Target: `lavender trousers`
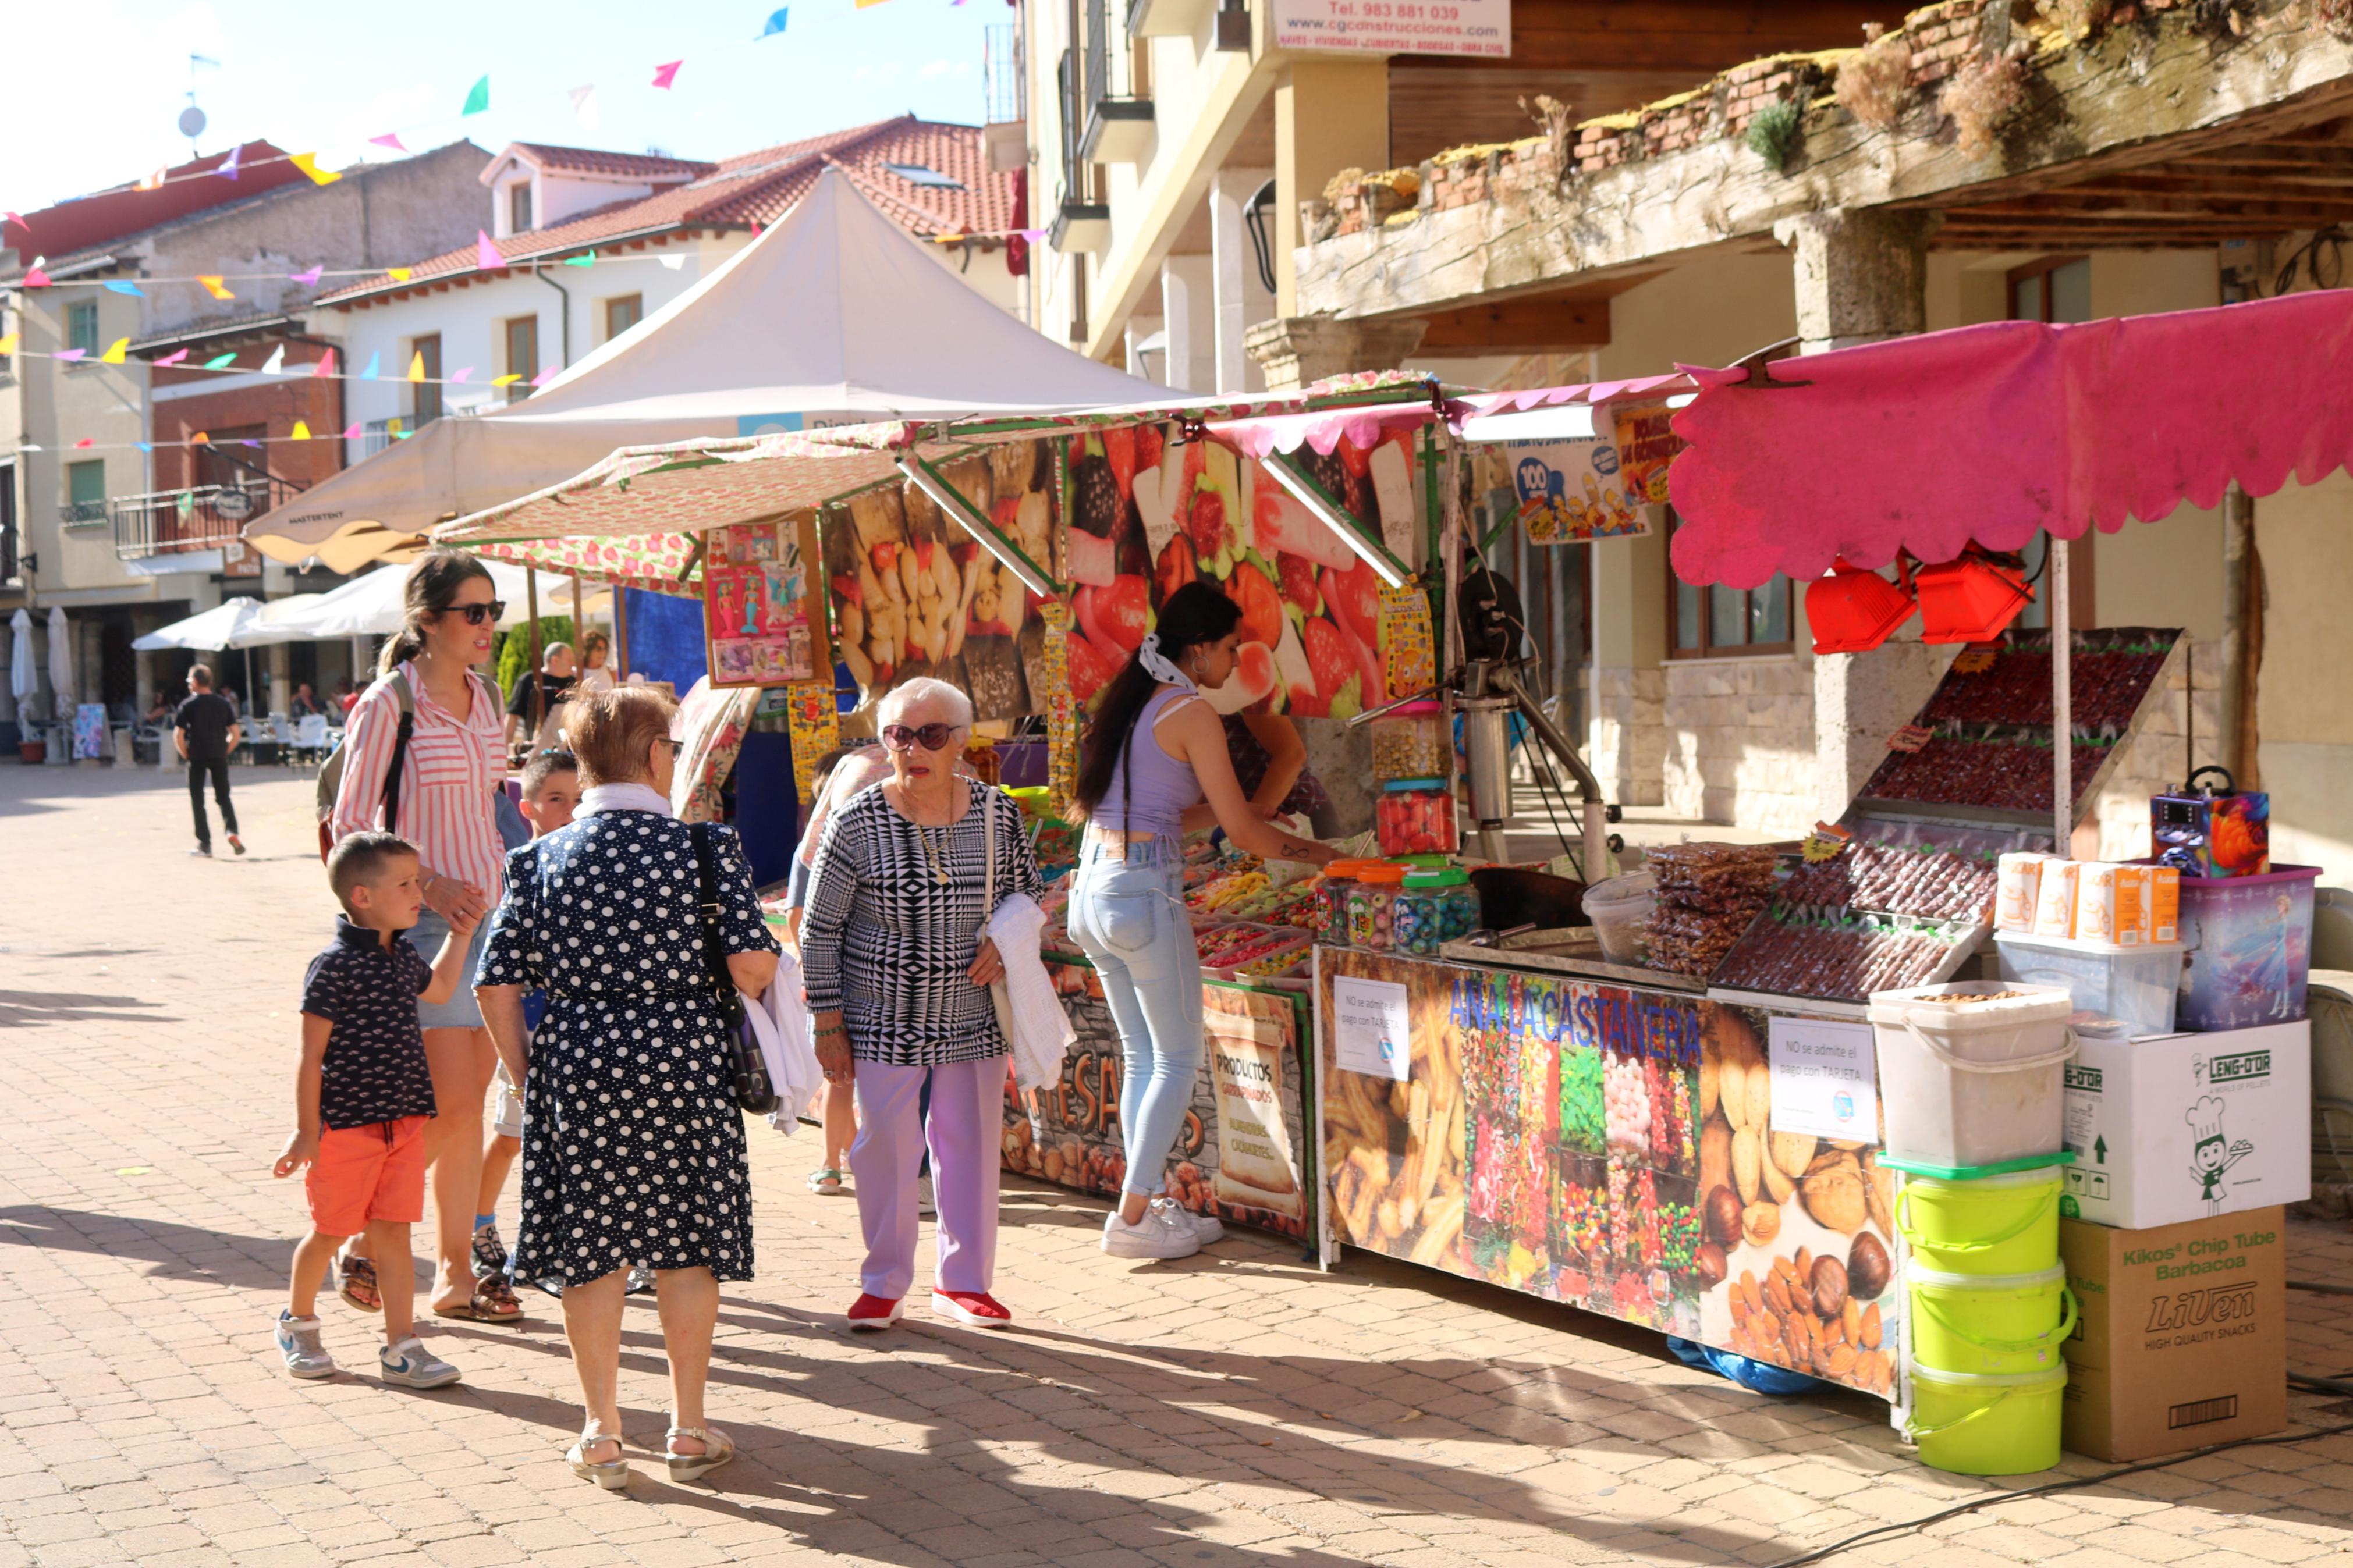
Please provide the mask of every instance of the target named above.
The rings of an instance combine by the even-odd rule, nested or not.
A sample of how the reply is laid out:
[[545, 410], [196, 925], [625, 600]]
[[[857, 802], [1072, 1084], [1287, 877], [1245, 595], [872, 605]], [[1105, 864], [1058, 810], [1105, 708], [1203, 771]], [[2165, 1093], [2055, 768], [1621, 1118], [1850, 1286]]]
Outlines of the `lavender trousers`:
[[[861, 1122], [849, 1154], [867, 1253], [860, 1273], [861, 1290], [883, 1300], [900, 1300], [911, 1289], [919, 1232], [918, 1169], [928, 1143], [937, 1213], [934, 1289], [987, 1295], [991, 1290], [997, 1237], [1007, 1056], [1000, 1056], [931, 1068], [890, 1066], [859, 1059], [854, 1065]], [[929, 1117], [923, 1116], [918, 1102], [928, 1074], [931, 1090]]]

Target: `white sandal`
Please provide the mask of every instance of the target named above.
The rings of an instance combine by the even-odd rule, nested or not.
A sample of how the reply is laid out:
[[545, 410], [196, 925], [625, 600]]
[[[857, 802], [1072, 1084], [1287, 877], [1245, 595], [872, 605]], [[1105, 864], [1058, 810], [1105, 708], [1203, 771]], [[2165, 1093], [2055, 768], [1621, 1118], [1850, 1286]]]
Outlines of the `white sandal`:
[[[574, 1473], [604, 1489], [614, 1490], [626, 1489], [630, 1474], [629, 1466], [620, 1450], [622, 1441], [617, 1436], [603, 1433], [599, 1426], [591, 1423], [565, 1456]], [[588, 1450], [608, 1440], [616, 1445], [616, 1458], [606, 1461], [592, 1461], [586, 1457]]]
[[[675, 1482], [691, 1481], [728, 1463], [735, 1457], [735, 1445], [718, 1428], [670, 1426], [665, 1436], [664, 1457], [670, 1479]], [[670, 1443], [681, 1436], [704, 1442], [706, 1452], [695, 1455], [681, 1455], [670, 1451]]]

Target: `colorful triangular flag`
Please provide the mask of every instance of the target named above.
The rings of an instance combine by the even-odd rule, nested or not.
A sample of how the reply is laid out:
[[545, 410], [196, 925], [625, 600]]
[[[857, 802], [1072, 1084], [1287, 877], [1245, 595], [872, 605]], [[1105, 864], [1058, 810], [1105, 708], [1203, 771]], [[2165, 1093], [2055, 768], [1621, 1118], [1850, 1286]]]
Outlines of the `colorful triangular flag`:
[[84, 358], [87, 351], [79, 347], [58, 352], [51, 356], [55, 361], [78, 362]]
[[311, 439], [311, 432], [304, 420], [297, 419], [290, 435], [290, 439], [301, 441]]
[[12, 356], [16, 353], [20, 340], [20, 334], [12, 332], [0, 337], [0, 358]]
[[414, 351], [406, 379], [413, 383], [424, 383], [427, 377], [421, 351]]
[[227, 158], [215, 173], [234, 182], [239, 178], [242, 149], [240, 145], [232, 148]]
[[543, 386], [558, 374], [557, 367], [552, 364], [542, 369], [532, 378], [531, 384], [534, 387]]
[[137, 183], [134, 189], [142, 192], [159, 189], [166, 183], [167, 172], [165, 168], [160, 167], [150, 174]]
[[342, 434], [341, 439], [351, 440], [357, 439], [362, 436], [363, 426], [357, 422], [353, 422], [347, 426]]
[[73, 443], [74, 449], [85, 449], [95, 446], [94, 437], [83, 437]]
[[314, 152], [290, 155], [289, 161], [311, 180], [314, 184], [322, 185], [335, 182], [343, 176], [338, 173], [322, 170], [317, 164], [318, 154]]
[[520, 373], [508, 373], [492, 378], [491, 385], [496, 386], [504, 386], [512, 384], [523, 379]]
[[375, 379], [379, 375], [381, 356], [380, 351], [373, 351], [362, 375], [363, 379]]
[[413, 268], [388, 268], [385, 274], [396, 282], [405, 283], [409, 280], [413, 274]]
[[323, 269], [322, 264], [319, 264], [301, 272], [288, 275], [290, 280], [307, 285], [314, 285], [320, 281]]
[[465, 382], [472, 374], [474, 367], [467, 365], [449, 374], [446, 379], [452, 384], [458, 384]]
[[396, 133], [386, 133], [382, 135], [368, 138], [369, 143], [377, 145], [406, 153], [407, 151]]
[[215, 300], [229, 300], [236, 298], [233, 292], [226, 288], [222, 275], [198, 275], [196, 279]]
[[0, 218], [29, 231], [29, 226], [21, 215], [12, 210], [0, 210]]
[[598, 129], [598, 114], [595, 86], [591, 84], [570, 89], [568, 96], [573, 108], [584, 129], [593, 132]]
[[496, 246], [484, 231], [478, 229], [478, 247], [477, 266], [480, 270], [491, 270], [502, 268], [505, 264]]
[[128, 296], [144, 298], [143, 292], [135, 282], [121, 280], [109, 280], [102, 283], [102, 287], [109, 291]]
[[323, 352], [322, 356], [315, 364], [311, 372], [312, 377], [331, 377], [335, 374], [336, 355], [334, 349], [331, 347]]
[[236, 351], [216, 356], [205, 362], [204, 368], [209, 370], [218, 370], [233, 364], [237, 356]]
[[193, 511], [193, 491], [185, 489], [176, 497], [175, 507], [177, 516], [184, 521], [191, 516]]
[[683, 253], [660, 256], [658, 259], [666, 269], [674, 271], [681, 269], [687, 258]]
[[109, 364], [121, 364], [125, 363], [129, 340], [127, 336], [119, 339], [111, 344], [100, 357], [98, 363]]
[[22, 281], [25, 288], [39, 288], [51, 286], [51, 279], [43, 268], [41, 262], [37, 259], [28, 270]]
[[570, 267], [587, 268], [595, 266], [596, 259], [596, 252], [592, 248], [584, 255], [565, 259], [563, 265]]
[[261, 374], [269, 374], [280, 373], [282, 369], [285, 351], [282, 344], [275, 348], [260, 369]]
[[208, 433], [200, 429], [190, 437], [185, 444], [190, 446], [204, 445], [208, 445], [210, 440]]
[[486, 74], [475, 82], [470, 91], [461, 110], [461, 118], [486, 111], [490, 105], [490, 77]]
[[786, 33], [788, 16], [788, 8], [779, 8], [770, 14], [758, 37], [762, 39]]
[[659, 89], [670, 89], [684, 60], [681, 59], [656, 66], [651, 86]]
[[142, 452], [152, 453], [155, 448], [153, 443], [142, 440], [133, 443]]
[[187, 359], [190, 350], [185, 346], [161, 357], [153, 363], [157, 366], [170, 366], [178, 364]]

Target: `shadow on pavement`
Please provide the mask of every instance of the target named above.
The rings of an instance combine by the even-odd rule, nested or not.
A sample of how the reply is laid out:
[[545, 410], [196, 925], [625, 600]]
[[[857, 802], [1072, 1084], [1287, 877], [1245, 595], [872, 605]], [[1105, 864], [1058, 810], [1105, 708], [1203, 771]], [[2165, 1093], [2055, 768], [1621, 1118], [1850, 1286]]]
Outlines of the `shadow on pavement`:
[[245, 1289], [283, 1291], [291, 1262], [293, 1237], [233, 1235], [166, 1222], [32, 1205], [0, 1208], [0, 1246], [144, 1260], [157, 1266], [148, 1272], [154, 1278], [195, 1280]]
[[[158, 1010], [159, 1004], [134, 1000], [115, 993], [108, 994], [0, 990], [0, 1028], [25, 1027], [97, 1020], [161, 1024], [179, 1021]], [[40, 953], [41, 958], [84, 956], [117, 957], [111, 950], [92, 955]]]

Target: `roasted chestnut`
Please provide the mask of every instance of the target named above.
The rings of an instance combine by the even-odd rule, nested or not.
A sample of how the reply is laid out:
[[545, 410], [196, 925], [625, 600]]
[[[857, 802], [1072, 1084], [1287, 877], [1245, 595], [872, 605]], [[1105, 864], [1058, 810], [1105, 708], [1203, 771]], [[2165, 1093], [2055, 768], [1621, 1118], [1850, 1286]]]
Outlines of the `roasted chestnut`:
[[1886, 1250], [1880, 1241], [1867, 1230], [1857, 1235], [1852, 1247], [1845, 1271], [1847, 1290], [1855, 1298], [1865, 1300], [1875, 1300], [1885, 1289], [1890, 1282], [1892, 1268]]
[[1838, 1319], [1841, 1314], [1849, 1295], [1848, 1269], [1834, 1258], [1824, 1256], [1814, 1261], [1810, 1275], [1810, 1281], [1815, 1311], [1825, 1320]]
[[1726, 1185], [1719, 1184], [1708, 1195], [1705, 1211], [1707, 1233], [1721, 1246], [1726, 1248], [1736, 1247], [1742, 1238], [1744, 1206], [1737, 1193]]
[[1713, 1241], [1705, 1241], [1699, 1246], [1694, 1256], [1694, 1266], [1702, 1289], [1710, 1289], [1722, 1283], [1727, 1276], [1728, 1263], [1725, 1248]]

